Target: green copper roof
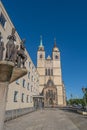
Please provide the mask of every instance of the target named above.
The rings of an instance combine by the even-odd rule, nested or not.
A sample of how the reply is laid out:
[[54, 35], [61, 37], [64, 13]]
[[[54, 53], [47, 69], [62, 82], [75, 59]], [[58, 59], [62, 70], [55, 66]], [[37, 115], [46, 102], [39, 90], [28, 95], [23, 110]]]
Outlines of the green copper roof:
[[40, 46], [38, 47], [43, 47], [42, 38], [42, 36], [40, 36]]

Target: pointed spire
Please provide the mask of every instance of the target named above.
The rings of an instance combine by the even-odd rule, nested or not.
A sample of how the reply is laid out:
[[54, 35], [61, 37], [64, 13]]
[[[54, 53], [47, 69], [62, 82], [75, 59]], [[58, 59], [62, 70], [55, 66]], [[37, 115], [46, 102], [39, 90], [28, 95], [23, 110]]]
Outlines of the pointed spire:
[[40, 36], [40, 41], [39, 50], [43, 50], [44, 52], [44, 48], [42, 40], [42, 36]]
[[56, 42], [56, 38], [54, 38], [54, 47], [57, 47]]
[[42, 38], [42, 36], [40, 36], [40, 47], [43, 47]]
[[56, 43], [56, 38], [54, 38], [54, 44], [53, 51], [59, 51], [59, 50]]

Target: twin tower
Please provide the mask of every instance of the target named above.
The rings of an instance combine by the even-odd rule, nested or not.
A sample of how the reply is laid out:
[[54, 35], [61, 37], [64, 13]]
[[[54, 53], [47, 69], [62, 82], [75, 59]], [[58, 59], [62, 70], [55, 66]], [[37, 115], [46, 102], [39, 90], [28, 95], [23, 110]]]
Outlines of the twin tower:
[[65, 106], [66, 104], [66, 98], [65, 89], [62, 79], [61, 66], [60, 53], [59, 48], [58, 50], [56, 43], [56, 39], [54, 42], [54, 46], [52, 52], [52, 57], [48, 56], [49, 57], [45, 58], [45, 52], [44, 47], [42, 43], [42, 39], [41, 37], [40, 44], [40, 45], [37, 52], [37, 70], [39, 74], [39, 90], [40, 94], [44, 96], [44, 105], [45, 107], [49, 107], [54, 106], [52, 107], [61, 106]]

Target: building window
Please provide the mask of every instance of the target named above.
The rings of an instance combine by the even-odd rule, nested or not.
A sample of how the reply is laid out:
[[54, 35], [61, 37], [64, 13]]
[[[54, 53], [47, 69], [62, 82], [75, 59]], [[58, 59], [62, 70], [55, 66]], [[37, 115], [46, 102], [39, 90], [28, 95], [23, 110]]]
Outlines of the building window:
[[33, 75], [32, 77], [32, 83], [33, 81]]
[[28, 74], [28, 78], [30, 79], [30, 71]]
[[28, 94], [26, 100], [28, 104], [29, 101], [29, 96]]
[[51, 76], [53, 76], [53, 69], [51, 69]]
[[58, 59], [58, 56], [56, 54], [55, 59]]
[[28, 82], [27, 86], [27, 90], [29, 90], [29, 88], [30, 84]]
[[40, 54], [40, 58], [43, 58], [42, 54]]
[[47, 77], [47, 69], [45, 69], [45, 74]]
[[24, 93], [22, 93], [21, 101], [24, 102]]
[[23, 87], [25, 87], [25, 79], [23, 79]]
[[18, 91], [14, 91], [14, 102], [17, 102], [17, 99]]
[[53, 76], [53, 69], [45, 69], [45, 75], [48, 76]]
[[32, 96], [30, 96], [30, 101], [32, 104]]
[[20, 85], [19, 84], [19, 80], [16, 80], [16, 84]]
[[48, 74], [50, 77], [50, 69], [48, 69]]
[[5, 26], [6, 20], [3, 14], [1, 12], [0, 17], [0, 23], [2, 26], [3, 28]]

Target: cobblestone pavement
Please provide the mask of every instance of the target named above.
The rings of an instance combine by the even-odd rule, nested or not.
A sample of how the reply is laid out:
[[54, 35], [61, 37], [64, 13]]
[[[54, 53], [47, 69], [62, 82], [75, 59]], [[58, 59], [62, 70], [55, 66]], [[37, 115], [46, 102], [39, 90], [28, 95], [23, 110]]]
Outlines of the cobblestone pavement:
[[[11, 121], [8, 121], [6, 124], [5, 122], [4, 128], [5, 126], [5, 130], [80, 130], [78, 126], [74, 121], [73, 123], [73, 119], [71, 119], [72, 116], [68, 113], [64, 111], [56, 109], [47, 109], [43, 110], [39, 110], [35, 112], [28, 114], [18, 118]], [[85, 120], [87, 120], [86, 118]], [[83, 130], [82, 128], [81, 130]], [[85, 129], [86, 130], [87, 128]]]

